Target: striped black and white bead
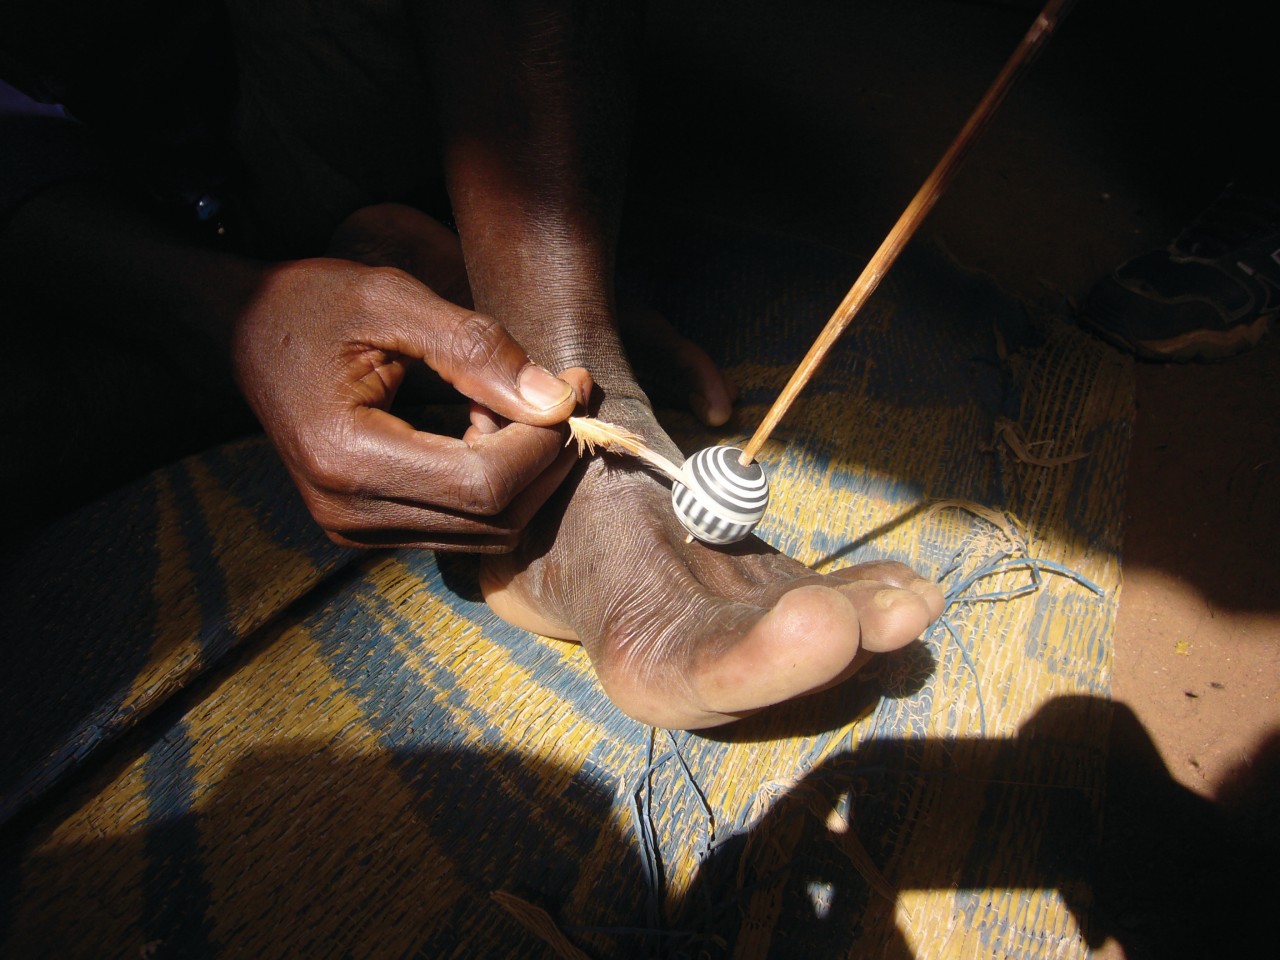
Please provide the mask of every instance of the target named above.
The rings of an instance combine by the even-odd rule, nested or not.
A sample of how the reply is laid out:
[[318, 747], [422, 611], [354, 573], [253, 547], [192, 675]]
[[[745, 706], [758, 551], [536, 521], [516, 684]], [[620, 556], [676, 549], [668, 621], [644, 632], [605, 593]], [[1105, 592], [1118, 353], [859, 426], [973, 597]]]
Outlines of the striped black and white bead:
[[728, 544], [746, 538], [764, 515], [769, 499], [768, 480], [761, 466], [755, 461], [743, 466], [739, 461], [741, 450], [727, 446], [715, 446], [698, 451], [686, 461], [683, 470], [684, 482], [673, 483], [672, 500], [675, 513], [687, 530], [698, 539], [711, 544]]

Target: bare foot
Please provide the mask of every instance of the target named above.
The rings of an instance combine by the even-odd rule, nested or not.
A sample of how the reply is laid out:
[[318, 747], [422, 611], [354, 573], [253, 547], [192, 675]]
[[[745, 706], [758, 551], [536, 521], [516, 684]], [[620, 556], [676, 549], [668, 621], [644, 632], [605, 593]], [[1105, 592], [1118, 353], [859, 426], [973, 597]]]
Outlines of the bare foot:
[[[866, 564], [824, 577], [753, 538], [725, 549], [690, 542], [671, 509], [669, 487], [633, 462], [608, 455], [593, 458], [529, 527], [526, 540], [515, 554], [485, 559], [481, 584], [490, 607], [506, 621], [541, 635], [583, 642], [609, 698], [634, 719], [661, 727], [690, 729], [724, 724], [774, 704], [826, 688], [847, 678], [874, 653], [900, 648], [919, 636], [943, 610], [943, 591], [898, 562]], [[642, 412], [629, 419], [649, 421], [641, 431], [657, 444], [670, 443]]]
[[[509, 623], [545, 635], [584, 643], [607, 694], [621, 709], [641, 721], [673, 729], [720, 725], [776, 703], [829, 687], [850, 676], [872, 653], [901, 647], [922, 633], [943, 608], [942, 591], [897, 563], [870, 564], [822, 577], [753, 538], [725, 549], [690, 542], [671, 509], [669, 486], [633, 461], [606, 455], [587, 460], [527, 528], [517, 553], [486, 559], [481, 582], [491, 607]], [[369, 261], [396, 263], [466, 302], [470, 299], [456, 237], [416, 211], [384, 204], [353, 217], [335, 240], [337, 252]], [[728, 418], [734, 391], [708, 357], [652, 311], [630, 305], [625, 311], [630, 351], [651, 370], [666, 370], [680, 397], [689, 398], [701, 419], [714, 425]], [[559, 370], [578, 361], [601, 373], [606, 400], [599, 415], [633, 429], [674, 460], [684, 459], [659, 427], [618, 346], [598, 328], [580, 357], [545, 356]], [[502, 426], [488, 410], [473, 406], [468, 440]], [[536, 327], [529, 346], [561, 339]]]

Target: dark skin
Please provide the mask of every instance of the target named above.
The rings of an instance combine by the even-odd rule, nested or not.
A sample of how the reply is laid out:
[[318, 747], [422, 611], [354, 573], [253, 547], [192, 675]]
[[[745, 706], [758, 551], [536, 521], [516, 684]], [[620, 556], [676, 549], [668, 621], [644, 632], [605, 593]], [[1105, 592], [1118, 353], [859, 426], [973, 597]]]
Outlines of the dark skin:
[[[667, 488], [651, 475], [596, 459], [572, 476], [566, 488], [535, 520], [515, 553], [487, 563], [484, 580], [488, 601], [503, 617], [544, 634], [578, 640], [585, 645], [608, 694], [623, 710], [647, 722], [670, 727], [708, 727], [841, 681], [865, 662], [865, 651], [893, 649], [917, 637], [942, 610], [942, 592], [899, 564], [876, 564], [822, 577], [754, 539], [729, 551], [689, 542], [671, 511]], [[446, 138], [446, 170], [475, 304], [497, 316], [553, 370], [577, 364], [589, 369], [601, 395], [598, 415], [636, 431], [652, 446], [679, 460], [681, 455], [659, 425], [622, 348], [614, 317], [612, 266], [629, 90], [622, 70], [633, 54], [635, 22], [606, 4], [449, 4], [450, 17], [433, 35], [450, 38], [433, 56]], [[622, 514], [635, 521], [621, 526], [610, 518]], [[508, 30], [492, 28], [505, 17]]]
[[[237, 379], [291, 473], [313, 516], [335, 541], [360, 545], [385, 544], [478, 550], [508, 549], [573, 466], [559, 430], [549, 430], [582, 403], [591, 384], [583, 370], [568, 370], [560, 380], [529, 360], [527, 352], [492, 318], [449, 303], [395, 268], [370, 268], [345, 260], [315, 259], [283, 265], [269, 272], [235, 328], [232, 350]], [[390, 412], [392, 402], [413, 360], [425, 362], [446, 384], [505, 421], [499, 429], [458, 439], [421, 432]], [[312, 312], [316, 303], [326, 304], [324, 313]]]
[[[23, 205], [0, 232], [0, 252], [15, 271], [57, 270], [50, 282], [79, 277], [74, 289], [141, 306], [131, 317], [130, 338], [171, 337], [174, 317], [183, 323], [173, 363], [190, 363], [209, 389], [227, 388], [233, 378], [274, 444], [316, 521], [335, 542], [354, 546], [401, 545], [486, 552], [510, 550], [528, 522], [574, 466], [561, 424], [590, 392], [590, 380], [583, 370], [569, 370], [561, 380], [531, 362], [526, 351], [493, 319], [443, 299], [403, 270], [329, 256], [267, 263], [188, 243], [101, 187], [73, 182], [46, 190]], [[463, 440], [419, 432], [388, 411], [412, 363], [424, 363], [459, 393], [504, 418], [503, 428]], [[227, 359], [223, 382], [198, 367], [211, 349]]]
[[[560, 424], [579, 404], [634, 431], [674, 460], [683, 458], [660, 426], [622, 345], [612, 279], [631, 95], [626, 68], [635, 50], [638, 18], [629, 5], [570, 1], [490, 2], [409, 4], [438, 115], [443, 173], [458, 234], [404, 205], [379, 204], [350, 213], [331, 238], [333, 257], [262, 263], [189, 249], [83, 265], [153, 300], [160, 313], [201, 311], [191, 326], [225, 347], [235, 377], [321, 526], [338, 542], [502, 551], [483, 567], [482, 584], [493, 610], [517, 626], [584, 644], [608, 696], [641, 721], [669, 727], [709, 727], [842, 681], [877, 651], [896, 649], [917, 637], [942, 610], [942, 591], [899, 564], [872, 564], [820, 576], [755, 539], [721, 550], [687, 540], [659, 478], [606, 457], [577, 463]], [[460, 439], [421, 434], [389, 411], [410, 366], [422, 360], [471, 402], [470, 426]], [[725, 421], [732, 390], [701, 352], [650, 316], [650, 331], [691, 375], [689, 390], [706, 421]], [[255, 74], [241, 75], [243, 95], [262, 98], [261, 116], [292, 116], [291, 104], [270, 101], [272, 58], [258, 58]], [[6, 230], [8, 241], [43, 228], [46, 198], [36, 198]], [[541, 383], [561, 392], [533, 401], [519, 392], [531, 376], [530, 361], [561, 376]], [[343, 139], [331, 115], [318, 128], [290, 127], [280, 140]], [[191, 283], [217, 296], [191, 303]]]

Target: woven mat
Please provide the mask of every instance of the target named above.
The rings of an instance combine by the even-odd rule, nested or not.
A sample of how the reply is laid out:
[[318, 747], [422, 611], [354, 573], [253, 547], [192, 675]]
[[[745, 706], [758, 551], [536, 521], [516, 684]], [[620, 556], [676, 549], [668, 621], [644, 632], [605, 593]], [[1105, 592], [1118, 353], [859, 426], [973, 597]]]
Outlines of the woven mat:
[[[848, 685], [724, 730], [700, 734], [654, 730], [623, 717], [602, 695], [582, 649], [506, 627], [476, 601], [471, 563], [414, 551], [358, 554], [333, 547], [313, 530], [265, 442], [250, 439], [182, 462], [61, 523], [9, 563], [0, 600], [9, 616], [0, 736], [0, 813], [6, 821], [0, 879], [0, 954], [16, 956], [731, 957], [1086, 957], [1088, 950], [1086, 862], [1098, 839], [1131, 390], [1130, 367], [1065, 324], [1041, 320], [924, 246], [904, 257], [764, 452], [775, 497], [761, 535], [820, 570], [878, 557], [900, 558], [948, 587], [948, 613], [919, 643], [879, 661]], [[832, 250], [715, 230], [633, 255], [646, 278], [633, 285], [678, 324], [694, 326], [743, 387], [743, 430], [757, 422], [860, 266]], [[678, 414], [663, 415], [685, 450], [745, 434], [700, 432]]]

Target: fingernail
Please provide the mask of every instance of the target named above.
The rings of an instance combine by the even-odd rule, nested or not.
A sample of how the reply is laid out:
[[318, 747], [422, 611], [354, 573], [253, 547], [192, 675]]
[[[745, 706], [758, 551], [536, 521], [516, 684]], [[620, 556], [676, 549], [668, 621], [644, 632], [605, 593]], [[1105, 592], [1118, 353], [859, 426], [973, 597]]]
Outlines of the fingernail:
[[530, 363], [519, 373], [518, 386], [521, 396], [532, 405], [540, 409], [549, 409], [560, 405], [574, 395], [571, 385], [556, 377], [540, 366]]

